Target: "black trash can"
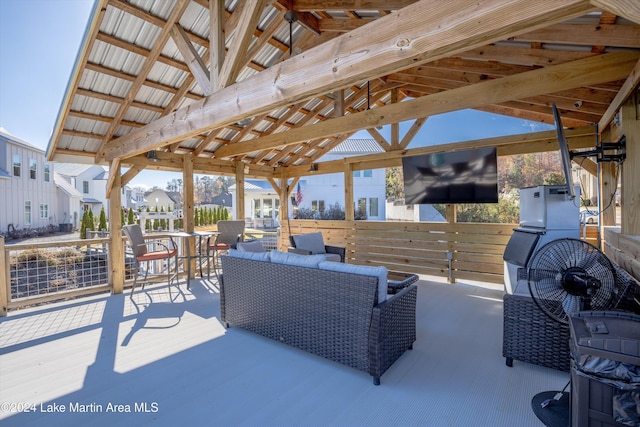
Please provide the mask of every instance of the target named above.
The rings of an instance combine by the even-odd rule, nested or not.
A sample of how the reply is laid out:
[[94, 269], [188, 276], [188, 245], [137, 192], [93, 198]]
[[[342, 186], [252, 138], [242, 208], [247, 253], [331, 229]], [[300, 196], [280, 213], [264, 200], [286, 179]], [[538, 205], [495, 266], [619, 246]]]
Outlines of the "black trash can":
[[571, 374], [571, 426], [576, 427], [600, 426], [605, 427], [640, 426], [640, 316], [630, 313], [609, 311], [579, 312], [570, 318], [571, 341], [570, 342], [572, 363]]

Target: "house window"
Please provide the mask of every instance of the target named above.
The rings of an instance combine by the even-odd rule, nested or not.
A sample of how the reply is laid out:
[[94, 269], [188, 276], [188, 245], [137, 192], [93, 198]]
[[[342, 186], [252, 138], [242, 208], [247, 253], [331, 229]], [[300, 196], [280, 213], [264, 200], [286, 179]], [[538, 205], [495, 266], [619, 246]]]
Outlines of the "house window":
[[45, 163], [44, 166], [44, 181], [46, 182], [50, 182], [50, 165], [49, 163]]
[[274, 199], [264, 199], [263, 204], [263, 217], [266, 218], [272, 218], [273, 200]]
[[49, 215], [48, 210], [48, 204], [40, 204], [39, 210], [40, 214], [40, 219], [47, 219]]
[[311, 204], [312, 213], [313, 212], [318, 212], [323, 213], [325, 210], [325, 201], [323, 200], [313, 200]]
[[13, 175], [17, 177], [21, 176], [21, 160], [19, 155], [14, 155], [13, 158]]
[[359, 170], [355, 171], [353, 171], [353, 177], [356, 178], [361, 176], [361, 171]]
[[253, 217], [256, 218], [261, 218], [261, 199], [253, 199]]
[[372, 217], [376, 217], [379, 215], [378, 210], [378, 199], [377, 197], [375, 198], [369, 198], [369, 216]]
[[373, 171], [369, 169], [370, 170], [364, 170], [363, 173], [363, 177], [368, 178], [372, 177], [372, 173]]
[[32, 221], [31, 206], [31, 202], [29, 201], [25, 201], [24, 210], [24, 215], [25, 225], [30, 225]]
[[35, 180], [36, 179], [37, 171], [37, 164], [36, 160], [32, 159], [31, 158], [29, 162], [30, 174], [30, 178]]
[[89, 192], [89, 182], [87, 181], [83, 181], [83, 192], [84, 194], [88, 194]]
[[360, 198], [358, 199], [357, 210], [357, 214], [360, 215], [366, 215], [366, 198]]

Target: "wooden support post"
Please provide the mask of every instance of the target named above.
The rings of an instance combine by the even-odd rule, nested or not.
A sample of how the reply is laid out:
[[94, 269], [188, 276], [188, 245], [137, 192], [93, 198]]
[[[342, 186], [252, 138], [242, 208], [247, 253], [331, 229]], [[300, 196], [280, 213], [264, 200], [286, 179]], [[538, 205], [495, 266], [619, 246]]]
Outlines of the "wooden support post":
[[601, 209], [603, 209], [601, 216], [601, 223], [598, 227], [607, 226], [616, 226], [616, 213], [615, 194], [617, 190], [618, 182], [616, 178], [618, 177], [618, 165], [613, 162], [602, 162], [600, 165], [600, 171], [601, 175], [599, 193], [600, 191], [600, 199]]
[[[190, 233], [194, 232], [195, 228], [194, 223], [194, 199], [193, 154], [185, 154], [183, 157], [183, 174], [184, 192], [183, 215], [183, 228], [185, 232]], [[189, 239], [184, 243], [190, 246], [188, 254], [195, 255], [196, 251], [195, 243], [195, 239]], [[189, 280], [195, 277], [196, 266], [195, 257], [187, 261], [190, 263], [190, 270], [191, 274]]]
[[345, 220], [349, 222], [355, 220], [354, 198], [354, 194], [353, 183], [354, 185], [353, 176], [354, 164], [350, 162], [345, 162], [344, 175], [345, 199]]
[[124, 292], [125, 270], [125, 256], [122, 235], [121, 204], [121, 182], [120, 165], [118, 161], [113, 161], [111, 165], [109, 173], [113, 176], [108, 180], [113, 183], [111, 189], [112, 189], [109, 204], [109, 214], [110, 234], [111, 238], [109, 250], [109, 262], [110, 270], [109, 283], [113, 294], [120, 294]]
[[[456, 242], [450, 238], [447, 241], [447, 258], [449, 265], [449, 273], [447, 279], [448, 283], [456, 283], [455, 270], [454, 266], [455, 254], [455, 248]], [[457, 221], [457, 210], [455, 204], [447, 204], [445, 208], [445, 219], [447, 223], [451, 224], [455, 224]]]
[[633, 235], [640, 235], [640, 184], [640, 141], [640, 99], [637, 89], [622, 106], [620, 111], [621, 117], [621, 124], [623, 132], [626, 137], [626, 158], [622, 166], [621, 207], [622, 211], [621, 220], [621, 230], [622, 234]]
[[0, 317], [3, 317], [7, 315], [8, 305], [10, 293], [10, 289], [9, 284], [10, 284], [9, 271], [8, 252], [6, 252], [4, 236], [0, 236]]
[[290, 190], [284, 168], [283, 169], [281, 175], [279, 188], [280, 188], [279, 196], [280, 200], [280, 210], [279, 214], [280, 224], [280, 240], [277, 244], [280, 246], [279, 250], [284, 250], [288, 246], [289, 232], [289, 198]]
[[241, 161], [237, 161], [235, 164], [236, 170], [236, 197], [235, 216], [235, 220], [244, 219], [245, 215], [245, 193], [244, 189], [245, 181], [245, 170], [244, 172], [245, 163]]

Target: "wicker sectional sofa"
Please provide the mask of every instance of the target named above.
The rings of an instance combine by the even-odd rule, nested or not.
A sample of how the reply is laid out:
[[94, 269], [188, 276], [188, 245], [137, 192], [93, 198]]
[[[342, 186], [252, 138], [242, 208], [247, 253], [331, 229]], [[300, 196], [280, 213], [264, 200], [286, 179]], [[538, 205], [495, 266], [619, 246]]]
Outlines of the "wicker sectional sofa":
[[270, 261], [222, 256], [223, 275], [221, 285], [221, 319], [226, 327], [233, 325], [368, 373], [372, 376], [375, 385], [380, 384], [380, 377], [407, 349], [411, 349], [416, 337], [416, 304], [417, 288], [412, 284], [394, 295], [385, 295], [378, 304], [378, 277], [328, 270], [317, 268], [275, 263]]

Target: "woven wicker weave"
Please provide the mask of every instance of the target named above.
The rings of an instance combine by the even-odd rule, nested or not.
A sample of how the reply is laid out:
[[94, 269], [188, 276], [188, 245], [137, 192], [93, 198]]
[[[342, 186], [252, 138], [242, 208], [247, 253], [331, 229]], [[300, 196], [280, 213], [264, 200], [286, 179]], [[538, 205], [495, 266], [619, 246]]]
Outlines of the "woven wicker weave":
[[570, 367], [569, 338], [569, 327], [553, 320], [540, 310], [531, 297], [517, 295], [505, 294], [503, 298], [504, 305], [503, 342], [503, 355], [507, 360], [507, 365], [511, 366], [513, 360], [517, 360], [568, 372]]
[[227, 325], [238, 326], [253, 332], [368, 373], [374, 377], [374, 384], [379, 384], [380, 377], [406, 350], [411, 348], [416, 336], [416, 318], [415, 313], [417, 290], [415, 285], [409, 286], [379, 305], [374, 304], [377, 299], [377, 278], [373, 277], [228, 257], [222, 257], [223, 275], [221, 290], [221, 319]]

